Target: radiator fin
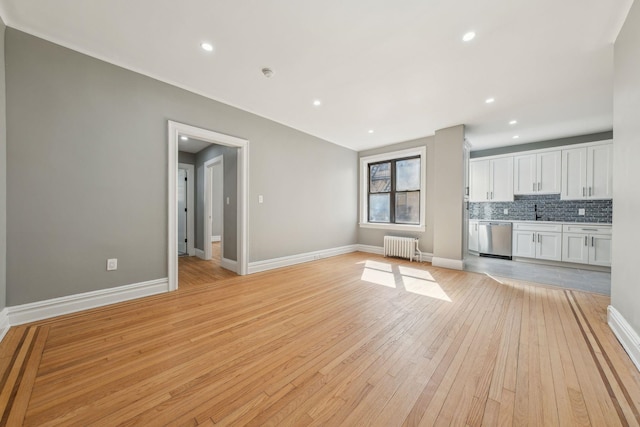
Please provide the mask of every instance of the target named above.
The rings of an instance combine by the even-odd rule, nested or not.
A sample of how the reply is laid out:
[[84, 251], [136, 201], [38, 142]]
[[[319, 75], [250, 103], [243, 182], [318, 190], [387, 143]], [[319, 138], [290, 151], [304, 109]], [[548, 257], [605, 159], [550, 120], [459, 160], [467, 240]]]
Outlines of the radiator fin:
[[391, 256], [405, 258], [413, 261], [417, 247], [418, 239], [414, 238], [391, 236], [384, 236], [384, 256]]

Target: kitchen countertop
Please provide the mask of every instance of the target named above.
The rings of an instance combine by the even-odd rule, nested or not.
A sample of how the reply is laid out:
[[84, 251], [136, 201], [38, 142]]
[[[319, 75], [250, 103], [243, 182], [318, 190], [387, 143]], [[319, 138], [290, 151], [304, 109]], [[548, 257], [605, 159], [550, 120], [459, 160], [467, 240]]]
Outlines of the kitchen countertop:
[[544, 224], [571, 224], [571, 225], [575, 224], [587, 226], [612, 226], [612, 223], [597, 223], [583, 222], [561, 221], [546, 221], [524, 220], [498, 220], [476, 219], [471, 219], [468, 221], [477, 221], [488, 222], [501, 223], [499, 222], [506, 223], [521, 223]]

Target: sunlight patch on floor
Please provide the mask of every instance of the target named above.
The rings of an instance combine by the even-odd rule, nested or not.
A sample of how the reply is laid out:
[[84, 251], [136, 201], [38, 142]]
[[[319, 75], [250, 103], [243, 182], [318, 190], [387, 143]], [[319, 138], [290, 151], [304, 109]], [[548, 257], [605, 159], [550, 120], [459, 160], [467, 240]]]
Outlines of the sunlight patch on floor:
[[446, 293], [437, 282], [429, 271], [419, 269], [405, 266], [395, 266], [397, 271], [394, 275], [394, 267], [392, 264], [369, 260], [357, 264], [364, 264], [363, 272], [361, 276], [361, 280], [374, 284], [406, 291], [412, 293], [449, 302], [452, 302]]
[[365, 267], [361, 277], [361, 280], [371, 283], [380, 285], [392, 288], [396, 288], [395, 279], [393, 273]]

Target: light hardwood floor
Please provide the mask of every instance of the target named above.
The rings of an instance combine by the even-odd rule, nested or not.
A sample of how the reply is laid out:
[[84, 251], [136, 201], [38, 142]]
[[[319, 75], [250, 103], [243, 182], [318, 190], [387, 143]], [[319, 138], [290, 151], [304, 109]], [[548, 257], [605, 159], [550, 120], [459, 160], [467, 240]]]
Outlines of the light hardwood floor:
[[[538, 286], [511, 280], [497, 281], [481, 274], [454, 271], [361, 253], [355, 253], [243, 277], [230, 277], [156, 296], [12, 328], [0, 346], [2, 425], [110, 425], [271, 425], [382, 426], [481, 425], [598, 426], [639, 425], [640, 376], [606, 325], [607, 296]], [[198, 268], [195, 263], [185, 263], [184, 269]]]
[[220, 252], [221, 248], [219, 242], [215, 242], [211, 244], [212, 246], [212, 259], [209, 261], [202, 260], [194, 256], [190, 257], [179, 257], [179, 265], [178, 274], [179, 288], [183, 290], [217, 282], [237, 276], [236, 274], [220, 267], [221, 256]]

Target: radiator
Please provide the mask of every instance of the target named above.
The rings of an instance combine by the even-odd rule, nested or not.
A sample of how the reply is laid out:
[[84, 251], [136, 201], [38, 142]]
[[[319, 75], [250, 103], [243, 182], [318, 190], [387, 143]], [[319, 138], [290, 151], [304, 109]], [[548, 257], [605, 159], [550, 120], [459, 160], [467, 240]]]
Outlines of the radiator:
[[413, 262], [416, 250], [418, 251], [421, 262], [422, 255], [418, 247], [418, 238], [413, 238], [390, 236], [384, 236], [384, 256], [392, 256], [406, 258]]

